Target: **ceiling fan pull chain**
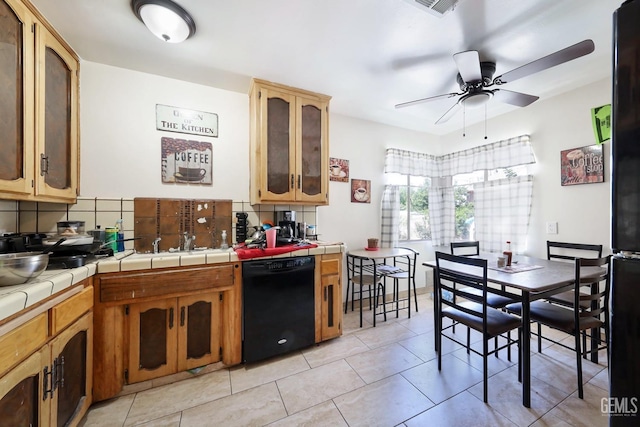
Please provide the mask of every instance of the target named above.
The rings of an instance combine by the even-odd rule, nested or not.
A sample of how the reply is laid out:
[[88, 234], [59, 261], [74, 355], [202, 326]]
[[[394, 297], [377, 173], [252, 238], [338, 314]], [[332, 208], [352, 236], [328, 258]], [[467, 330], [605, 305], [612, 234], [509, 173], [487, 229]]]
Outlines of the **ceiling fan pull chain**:
[[484, 139], [487, 140], [487, 107], [486, 102], [484, 106], [485, 119], [484, 128], [485, 134]]
[[466, 137], [466, 108], [464, 104], [463, 105], [463, 137]]

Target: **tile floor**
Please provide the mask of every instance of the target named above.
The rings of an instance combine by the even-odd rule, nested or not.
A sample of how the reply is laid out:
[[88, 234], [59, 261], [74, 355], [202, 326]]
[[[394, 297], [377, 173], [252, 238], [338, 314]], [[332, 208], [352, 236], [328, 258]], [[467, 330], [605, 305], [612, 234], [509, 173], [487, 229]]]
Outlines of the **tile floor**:
[[[451, 341], [443, 339], [442, 371], [438, 371], [436, 354], [433, 348], [433, 301], [426, 295], [419, 295], [420, 312], [407, 319], [406, 312], [372, 327], [369, 321], [360, 329], [357, 310], [345, 316], [341, 337], [301, 351], [255, 364], [220, 370], [92, 405], [80, 426], [275, 426], [535, 426], [608, 426], [608, 420], [600, 410], [601, 398], [607, 397], [608, 382], [605, 353], [601, 352], [600, 364], [583, 363], [584, 401], [577, 397], [575, 360], [572, 352], [555, 345], [548, 345], [540, 355], [532, 341], [532, 396], [530, 410], [522, 406], [521, 387], [517, 380], [517, 364], [506, 361], [506, 353], [501, 351], [499, 358], [489, 357], [489, 404], [482, 402], [482, 360]], [[365, 320], [371, 321], [371, 313], [365, 309]], [[457, 333], [464, 337], [465, 328], [456, 328]]]

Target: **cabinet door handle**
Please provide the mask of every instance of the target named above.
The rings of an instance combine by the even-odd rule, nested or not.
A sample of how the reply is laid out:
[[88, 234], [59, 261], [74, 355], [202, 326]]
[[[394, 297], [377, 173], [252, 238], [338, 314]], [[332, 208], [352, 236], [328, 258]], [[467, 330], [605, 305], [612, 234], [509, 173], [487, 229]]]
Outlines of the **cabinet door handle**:
[[[53, 397], [53, 369], [49, 370], [49, 366], [45, 366], [43, 370], [43, 401], [46, 401], [48, 393], [49, 394]], [[49, 382], [51, 382], [51, 388], [49, 388]], [[51, 378], [51, 380], [48, 379]]]
[[[54, 391], [58, 388], [64, 388], [64, 367], [65, 363], [64, 356], [61, 355], [59, 359], [54, 359], [53, 369], [55, 370], [54, 374], [54, 378], [55, 382], [52, 388]], [[58, 371], [59, 368], [59, 373]]]
[[298, 189], [302, 188], [301, 187], [301, 175], [298, 175]]
[[40, 166], [41, 172], [40, 170], [40, 175], [43, 176], [47, 174], [48, 172], [48, 168], [49, 164], [48, 157], [41, 153]]
[[174, 309], [172, 306], [169, 311], [169, 329], [172, 329], [174, 324]]
[[180, 325], [181, 327], [184, 326], [185, 322], [185, 307], [183, 306], [181, 307], [180, 320]]
[[291, 187], [293, 190], [295, 183], [294, 184], [295, 177], [294, 179], [294, 174], [291, 174]]

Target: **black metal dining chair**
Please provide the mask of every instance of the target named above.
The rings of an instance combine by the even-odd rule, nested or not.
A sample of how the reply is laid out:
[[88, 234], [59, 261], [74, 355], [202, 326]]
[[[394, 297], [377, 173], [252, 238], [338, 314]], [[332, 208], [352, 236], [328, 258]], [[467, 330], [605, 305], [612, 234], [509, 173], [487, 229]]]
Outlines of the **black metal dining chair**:
[[399, 301], [399, 282], [404, 279], [408, 280], [408, 292], [411, 293], [411, 286], [413, 289], [413, 293], [415, 304], [415, 310], [418, 311], [418, 306], [415, 276], [418, 252], [411, 248], [405, 247], [400, 247], [397, 249], [404, 249], [409, 251], [413, 254], [408, 257], [395, 257], [393, 261], [393, 266], [398, 268], [403, 271], [387, 274], [386, 277], [392, 279], [394, 283], [393, 286], [393, 296], [395, 302]]
[[[568, 262], [572, 262], [577, 258], [598, 258], [602, 257], [602, 245], [565, 242], [547, 241], [547, 260], [556, 260]], [[545, 301], [569, 307], [572, 307], [574, 302], [574, 290], [570, 290], [561, 293], [549, 296]], [[542, 326], [539, 322], [537, 325], [537, 336], [538, 352], [542, 352]], [[580, 299], [581, 310], [589, 309], [591, 303], [587, 298]], [[586, 346], [586, 332], [583, 335], [583, 346]], [[594, 360], [598, 359], [596, 354]], [[588, 294], [583, 292], [583, 296]]]
[[[498, 309], [503, 309], [509, 304], [517, 302], [517, 300], [512, 297], [505, 295], [507, 289], [503, 286], [498, 290], [489, 290], [487, 297], [487, 304], [491, 307]], [[479, 250], [480, 242], [478, 241], [459, 241], [457, 242], [451, 242], [450, 247], [451, 253], [454, 254], [466, 256], [478, 256], [480, 252]], [[481, 292], [480, 290], [472, 288], [467, 288], [462, 290], [467, 293], [471, 293], [480, 296]], [[470, 330], [467, 330], [468, 342], [470, 339]], [[507, 350], [509, 360], [510, 358], [510, 346]], [[455, 333], [455, 324], [453, 330]]]
[[[487, 300], [489, 289], [487, 282], [487, 260], [436, 252], [436, 280], [434, 285], [437, 296], [436, 313], [436, 348], [442, 349], [441, 341], [443, 336], [467, 348], [467, 352], [471, 351], [483, 357], [483, 367], [484, 403], [488, 401], [488, 379], [487, 360], [488, 356], [514, 344], [519, 345], [521, 319], [515, 316], [489, 306]], [[483, 344], [481, 353], [471, 347], [468, 337], [466, 344], [443, 332], [454, 326], [443, 327], [443, 321], [445, 317], [480, 332], [483, 338]], [[512, 339], [504, 334], [515, 329], [519, 330], [518, 339]], [[455, 297], [450, 300], [442, 298], [442, 293], [446, 291], [451, 293]], [[499, 346], [498, 341], [494, 339], [502, 335], [506, 340], [506, 344]], [[438, 369], [441, 370], [442, 351], [438, 351]], [[475, 289], [480, 294], [470, 293], [464, 289]], [[489, 350], [489, 340], [494, 342], [493, 350]], [[455, 287], [454, 283], [462, 284], [464, 288], [459, 289]], [[519, 378], [521, 374], [519, 362]]]
[[376, 293], [376, 289], [380, 280], [380, 275], [376, 274], [376, 276], [368, 272], [367, 267], [372, 267], [372, 263], [369, 259], [350, 254], [347, 254], [347, 282], [346, 297], [344, 309], [346, 315], [349, 303], [349, 297], [351, 294], [351, 310], [354, 310], [356, 295], [358, 296], [360, 307], [360, 327], [362, 327], [362, 313], [363, 295], [366, 295], [369, 305], [370, 311], [374, 305], [373, 299]]
[[[582, 368], [582, 358], [591, 353], [606, 349], [608, 354], [609, 330], [608, 326], [609, 316], [610, 256], [594, 259], [578, 258], [574, 260], [575, 266], [575, 273], [573, 294], [574, 300], [570, 307], [544, 301], [535, 301], [530, 304], [530, 317], [532, 321], [566, 333], [574, 337], [574, 347], [569, 346], [558, 340], [544, 336], [539, 335], [539, 339], [547, 340], [575, 352], [576, 358], [579, 398], [583, 399]], [[585, 278], [581, 277], [584, 267], [594, 267], [599, 268], [600, 272]], [[521, 313], [522, 307], [521, 303], [507, 305], [508, 312]], [[585, 335], [598, 344], [587, 349], [583, 339]], [[600, 329], [604, 327], [605, 339], [602, 340]], [[589, 292], [580, 292], [588, 287]], [[593, 291], [595, 283], [598, 291]]]
[[[577, 257], [586, 258], [601, 258], [602, 254], [603, 246], [595, 244], [587, 244], [563, 242], [547, 241], [547, 260], [563, 260], [573, 262]], [[574, 302], [574, 298], [573, 291], [567, 291], [556, 295], [550, 296], [548, 300], [562, 305], [571, 306]], [[588, 308], [589, 303], [582, 301], [583, 308]]]

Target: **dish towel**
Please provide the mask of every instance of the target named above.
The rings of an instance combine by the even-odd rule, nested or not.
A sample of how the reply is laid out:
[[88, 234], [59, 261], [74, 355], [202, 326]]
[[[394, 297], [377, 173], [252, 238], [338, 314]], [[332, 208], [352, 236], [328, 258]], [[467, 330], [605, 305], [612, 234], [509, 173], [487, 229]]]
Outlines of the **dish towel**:
[[260, 257], [264, 257], [278, 255], [291, 252], [297, 251], [297, 250], [314, 248], [318, 246], [317, 244], [309, 243], [302, 245], [296, 244], [271, 248], [253, 248], [249, 249], [241, 245], [235, 248], [234, 249], [239, 259], [248, 259]]

